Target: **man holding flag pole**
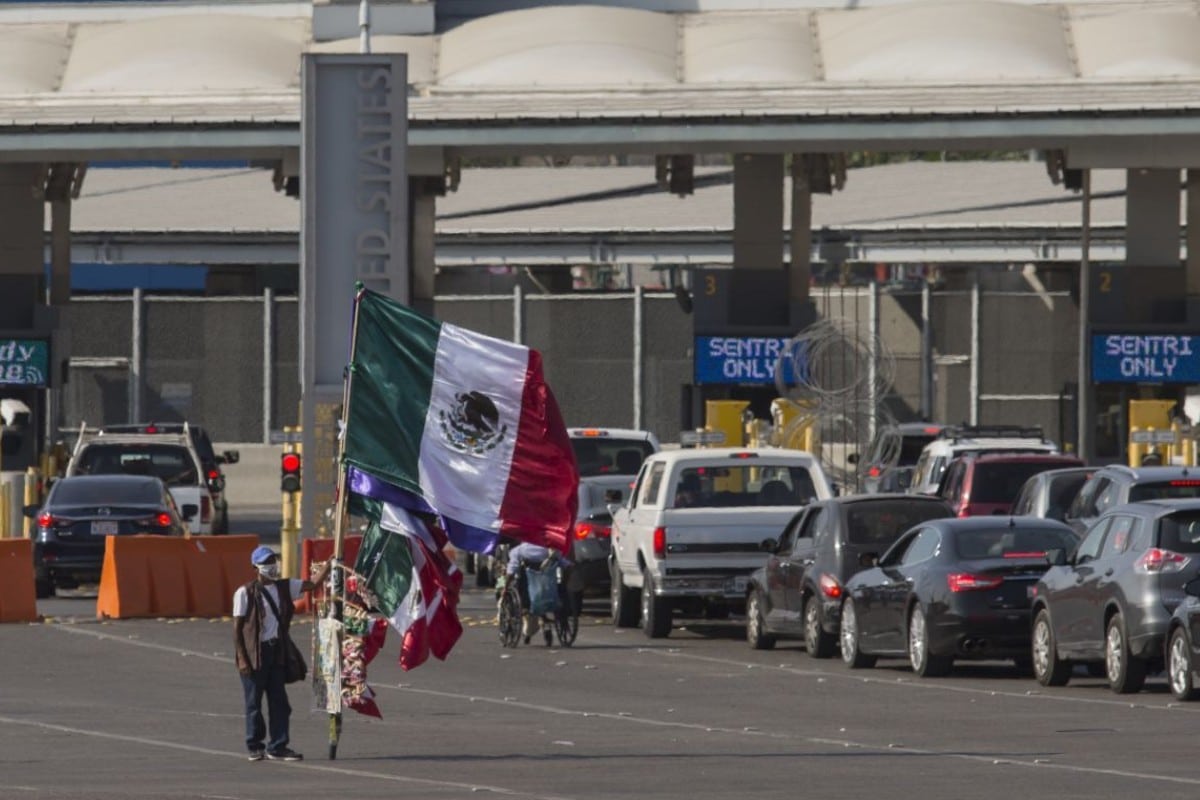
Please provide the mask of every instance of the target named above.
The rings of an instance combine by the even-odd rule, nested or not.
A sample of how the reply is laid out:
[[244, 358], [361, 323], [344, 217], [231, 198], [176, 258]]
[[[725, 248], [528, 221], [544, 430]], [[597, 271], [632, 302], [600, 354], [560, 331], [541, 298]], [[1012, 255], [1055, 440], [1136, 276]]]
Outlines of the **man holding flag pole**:
[[[465, 550], [490, 553], [501, 536], [566, 551], [576, 512], [578, 474], [565, 425], [550, 387], [544, 381], [540, 352], [433, 319], [360, 285], [356, 293], [349, 368], [345, 380], [333, 557], [340, 560], [350, 513], [369, 522], [353, 572], [354, 590], [383, 615], [402, 636], [401, 667], [411, 670], [431, 654], [443, 660], [463, 631], [455, 611], [463, 576], [443, 550], [448, 543]], [[331, 616], [340, 622], [346, 587], [338, 577], [331, 598]], [[335, 757], [342, 716], [331, 711], [330, 758]]]

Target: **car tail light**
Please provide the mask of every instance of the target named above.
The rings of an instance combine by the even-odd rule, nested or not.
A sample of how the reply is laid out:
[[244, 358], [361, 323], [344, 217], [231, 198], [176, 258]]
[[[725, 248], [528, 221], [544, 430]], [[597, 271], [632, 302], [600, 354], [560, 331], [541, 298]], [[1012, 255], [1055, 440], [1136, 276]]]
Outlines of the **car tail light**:
[[1003, 577], [965, 573], [952, 573], [946, 576], [950, 592], [958, 592], [989, 589], [998, 588], [1003, 582]]
[[575, 528], [575, 539], [580, 540], [591, 538], [609, 538], [611, 534], [611, 527], [592, 521], [583, 521], [578, 523]]
[[739, 452], [731, 455], [730, 457], [736, 459], [750, 459], [757, 458], [757, 454], [748, 452]]
[[1150, 548], [1135, 564], [1135, 570], [1144, 573], [1171, 573], [1180, 571], [1190, 562], [1189, 557], [1175, 552], [1158, 548]]
[[211, 521], [212, 510], [211, 499], [206, 493], [202, 492], [200, 500], [200, 517], [202, 523], [207, 523]]
[[868, 477], [879, 477], [881, 474], [881, 469], [877, 466], [871, 466], [868, 470]]
[[209, 481], [216, 481], [220, 477], [220, 473], [217, 469], [213, 469], [208, 471], [207, 476]]
[[1168, 485], [1175, 487], [1195, 487], [1200, 486], [1200, 479], [1180, 479], [1178, 480], [1171, 480]]
[[158, 431], [157, 427], [153, 425], [148, 425], [144, 427], [144, 432], [148, 434], [156, 434]]
[[169, 527], [172, 521], [170, 515], [166, 513], [159, 513], [155, 519], [156, 524], [161, 527]]
[[826, 597], [833, 599], [841, 597], [842, 593], [842, 588], [836, 578], [828, 574], [822, 574], [819, 580], [819, 585], [822, 592]]
[[57, 521], [49, 512], [43, 512], [38, 516], [37, 521], [39, 527], [49, 528], [55, 525]]
[[1047, 554], [1043, 551], [1027, 551], [1025, 552], [1008, 552], [1003, 555], [1004, 558], [1013, 559], [1027, 559], [1044, 558]]
[[653, 533], [653, 552], [657, 558], [663, 558], [666, 554], [666, 529], [663, 527], [656, 527]]

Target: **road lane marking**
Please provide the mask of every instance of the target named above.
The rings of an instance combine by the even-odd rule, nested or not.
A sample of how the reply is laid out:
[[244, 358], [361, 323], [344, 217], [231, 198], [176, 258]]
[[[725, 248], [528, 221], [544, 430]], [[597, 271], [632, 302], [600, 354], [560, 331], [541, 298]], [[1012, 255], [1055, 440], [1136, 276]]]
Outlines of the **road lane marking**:
[[[506, 796], [534, 798], [538, 800], [572, 800], [565, 796], [534, 794], [526, 791], [482, 784], [437, 780], [376, 772], [355, 768], [343, 768], [299, 761], [288, 763], [287, 768], [353, 777], [365, 777], [381, 781], [471, 791], [486, 791]], [[143, 737], [112, 733], [105, 731], [86, 729], [0, 715], [0, 723], [25, 726], [42, 730], [169, 749], [198, 754], [232, 758], [242, 761], [246, 759], [245, 752], [234, 752]]]

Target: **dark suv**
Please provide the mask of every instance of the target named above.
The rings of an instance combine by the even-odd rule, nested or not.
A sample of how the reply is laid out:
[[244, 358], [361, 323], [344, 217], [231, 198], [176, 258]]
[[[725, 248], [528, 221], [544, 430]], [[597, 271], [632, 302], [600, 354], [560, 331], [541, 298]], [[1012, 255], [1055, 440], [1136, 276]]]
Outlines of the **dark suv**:
[[1069, 558], [1059, 558], [1034, 588], [1032, 654], [1035, 677], [1044, 685], [1063, 685], [1069, 680], [1072, 661], [1102, 663], [1111, 688], [1118, 693], [1136, 692], [1142, 687], [1148, 670], [1159, 668], [1171, 614], [1184, 599], [1183, 585], [1200, 573], [1200, 500], [1154, 500], [1120, 506], [1101, 515]]
[[951, 461], [942, 477], [937, 494], [950, 504], [956, 517], [987, 515], [1007, 515], [1026, 480], [1035, 474], [1053, 469], [1083, 466], [1083, 462], [1076, 457], [1064, 455], [1031, 453], [967, 453]]
[[1118, 505], [1146, 500], [1170, 498], [1200, 498], [1200, 468], [1175, 466], [1130, 467], [1122, 465], [1110, 465], [1099, 468], [1081, 488], [1067, 511], [1064, 521], [1082, 534], [1104, 512]]
[[946, 426], [940, 424], [921, 422], [893, 424], [880, 428], [863, 456], [854, 455], [851, 460], [857, 464], [862, 491], [866, 493], [904, 492], [908, 489], [913, 469], [926, 445], [937, 437]]
[[784, 530], [778, 543], [768, 543], [769, 555], [766, 566], [751, 574], [747, 598], [747, 641], [754, 649], [770, 649], [779, 637], [804, 638], [809, 656], [826, 659], [835, 653], [838, 641], [840, 605], [845, 582], [862, 568], [862, 558], [877, 557], [908, 529], [927, 520], [953, 516], [948, 505], [934, 496], [902, 494], [850, 495], [813, 503], [795, 515]]
[[103, 430], [110, 433], [137, 433], [152, 434], [157, 433], [180, 434], [187, 430], [202, 466], [213, 505], [212, 534], [227, 534], [229, 530], [228, 507], [225, 491], [225, 478], [221, 465], [238, 463], [241, 454], [235, 450], [226, 450], [216, 455], [211, 439], [203, 427], [189, 424], [149, 422], [145, 423], [106, 425]]

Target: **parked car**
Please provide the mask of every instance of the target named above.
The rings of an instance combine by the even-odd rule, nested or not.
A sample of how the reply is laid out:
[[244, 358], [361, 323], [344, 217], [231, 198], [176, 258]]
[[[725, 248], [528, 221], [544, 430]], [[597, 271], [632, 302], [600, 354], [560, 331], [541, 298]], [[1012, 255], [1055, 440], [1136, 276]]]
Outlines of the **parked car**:
[[1065, 521], [1081, 535], [1107, 510], [1126, 503], [1165, 498], [1200, 498], [1200, 470], [1194, 467], [1170, 466], [1130, 467], [1118, 464], [1100, 467], [1081, 488], [1066, 513]]
[[1046, 440], [1041, 429], [1036, 427], [1028, 428], [1013, 426], [954, 426], [943, 429], [935, 439], [924, 447], [914, 469], [909, 492], [933, 494], [937, 492], [943, 474], [951, 460], [965, 453], [1003, 452], [1022, 453], [1058, 453], [1058, 448], [1054, 443]]
[[179, 507], [194, 505], [200, 510], [190, 526], [193, 533], [208, 534], [212, 532], [213, 512], [212, 497], [205, 479], [200, 460], [193, 446], [189, 435], [164, 433], [136, 434], [89, 432], [85, 430], [76, 443], [75, 449], [65, 471], [65, 476], [88, 475], [146, 475], [160, 478], [171, 493]]
[[1072, 662], [1102, 663], [1111, 689], [1119, 694], [1140, 691], [1147, 673], [1160, 665], [1171, 615], [1184, 599], [1183, 586], [1200, 572], [1200, 500], [1155, 500], [1119, 506], [1102, 514], [1070, 556], [1046, 572], [1035, 588], [1032, 652], [1035, 676], [1042, 685], [1063, 685], [1070, 679]]
[[771, 649], [779, 638], [803, 638], [809, 656], [828, 659], [836, 651], [840, 626], [840, 611], [844, 587], [851, 576], [862, 569], [861, 559], [878, 557], [903, 533], [923, 521], [952, 516], [949, 505], [932, 496], [893, 494], [851, 495], [813, 503], [792, 518], [770, 551], [766, 565], [751, 575], [746, 607], [746, 636], [752, 649]]
[[852, 454], [849, 461], [857, 465], [861, 490], [865, 493], [905, 492], [910, 486], [914, 468], [925, 446], [934, 440], [946, 426], [934, 423], [912, 422], [881, 427], [863, 455]]
[[37, 529], [34, 545], [35, 587], [38, 599], [51, 596], [57, 588], [72, 588], [82, 583], [93, 583], [99, 580], [103, 561], [106, 536], [144, 533], [181, 536], [187, 533], [186, 519], [193, 517], [199, 509], [194, 505], [186, 506], [180, 511], [167, 488], [159, 478], [150, 476], [116, 475], [64, 477], [54, 483], [43, 506], [27, 506], [24, 513], [36, 519]]
[[750, 574], [764, 562], [763, 541], [776, 536], [803, 505], [834, 496], [828, 479], [816, 457], [802, 451], [777, 448], [713, 448], [663, 451], [648, 457], [626, 502], [614, 513], [610, 565], [612, 619], [617, 627], [632, 627], [640, 618], [643, 631], [651, 639], [669, 636], [675, 613], [701, 613], [715, 618], [743, 608]]
[[661, 449], [659, 441], [653, 433], [643, 430], [595, 427], [589, 428], [568, 428], [568, 433], [575, 457], [580, 478], [602, 475], [621, 475], [636, 476], [645, 458]]
[[955, 516], [962, 517], [985, 515], [1009, 515], [1013, 504], [1026, 480], [1034, 474], [1052, 469], [1084, 466], [1084, 462], [1074, 456], [1042, 453], [986, 453], [970, 452], [950, 461], [936, 493], [951, 506]]
[[1200, 689], [1196, 685], [1196, 675], [1200, 667], [1200, 593], [1200, 577], [1184, 584], [1185, 599], [1176, 607], [1168, 626], [1165, 662], [1169, 687], [1175, 698], [1181, 701], [1192, 701], [1200, 699]]
[[228, 505], [225, 493], [226, 481], [222, 465], [239, 463], [240, 453], [236, 450], [225, 450], [217, 455], [209, 434], [202, 426], [185, 423], [146, 422], [148, 423], [107, 425], [102, 429], [108, 433], [141, 433], [148, 434], [165, 433], [176, 434], [187, 433], [200, 460], [211, 497], [213, 509], [212, 534], [227, 534], [229, 530]]
[[1013, 503], [1011, 514], [1015, 516], [1033, 516], [1064, 521], [1067, 510], [1083, 485], [1095, 472], [1097, 468], [1084, 466], [1048, 470], [1031, 476], [1022, 487]]
[[1030, 606], [1033, 587], [1049, 566], [1055, 552], [1066, 552], [1077, 542], [1069, 527], [1056, 521], [1035, 518], [977, 517], [930, 520], [906, 532], [878, 561], [877, 565], [849, 579], [842, 608], [840, 641], [843, 661], [853, 668], [872, 667], [878, 657], [908, 657], [914, 672], [923, 677], [948, 674], [956, 659], [1013, 659], [1020, 669], [1028, 669]]

